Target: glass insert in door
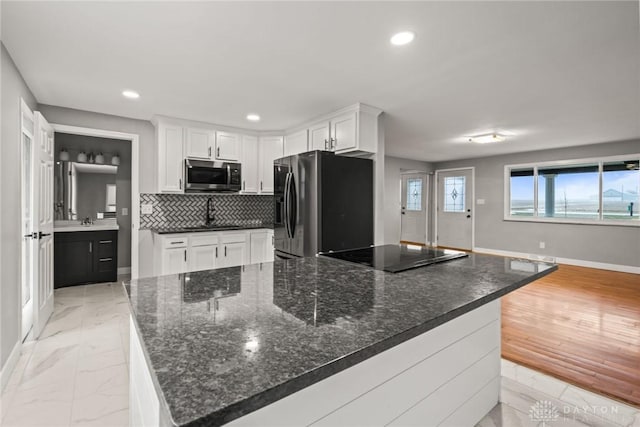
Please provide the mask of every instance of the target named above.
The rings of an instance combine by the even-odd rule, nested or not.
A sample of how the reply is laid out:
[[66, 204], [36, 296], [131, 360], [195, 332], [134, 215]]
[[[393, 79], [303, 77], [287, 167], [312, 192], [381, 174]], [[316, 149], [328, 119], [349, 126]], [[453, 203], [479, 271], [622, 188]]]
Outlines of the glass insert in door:
[[444, 177], [444, 212], [465, 212], [465, 194], [466, 176], [459, 176], [457, 177]]
[[422, 209], [421, 203], [422, 199], [422, 188], [423, 180], [420, 178], [412, 178], [407, 180], [406, 210], [411, 211], [421, 211]]
[[32, 252], [33, 239], [26, 236], [31, 234], [33, 229], [32, 225], [32, 203], [33, 185], [31, 177], [32, 165], [32, 139], [27, 135], [23, 134], [22, 167], [22, 230], [23, 239], [22, 250], [22, 305], [24, 306], [31, 300], [32, 262]]

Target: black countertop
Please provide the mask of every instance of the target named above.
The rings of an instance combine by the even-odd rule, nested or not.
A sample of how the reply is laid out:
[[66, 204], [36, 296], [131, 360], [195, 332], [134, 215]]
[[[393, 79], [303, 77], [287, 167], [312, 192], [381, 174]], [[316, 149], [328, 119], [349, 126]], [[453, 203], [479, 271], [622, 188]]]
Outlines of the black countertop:
[[182, 227], [178, 226], [174, 227], [166, 227], [150, 228], [151, 231], [157, 234], [174, 234], [185, 233], [204, 232], [227, 231], [241, 230], [260, 229], [273, 229], [273, 224], [269, 223], [270, 224], [265, 224], [227, 225], [221, 224], [208, 227], [204, 226], [198, 226]]
[[471, 253], [469, 257], [394, 274], [322, 257], [299, 259], [136, 280], [125, 285], [130, 298], [132, 314], [161, 402], [175, 425], [220, 425], [258, 409], [485, 304], [555, 270], [556, 265]]

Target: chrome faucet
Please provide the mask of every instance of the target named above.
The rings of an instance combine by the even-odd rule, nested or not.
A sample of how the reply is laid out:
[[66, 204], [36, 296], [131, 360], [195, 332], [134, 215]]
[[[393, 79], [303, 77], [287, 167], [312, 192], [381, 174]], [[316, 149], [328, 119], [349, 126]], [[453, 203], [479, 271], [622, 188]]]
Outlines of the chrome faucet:
[[206, 223], [205, 221], [206, 226], [210, 226], [215, 220], [215, 209], [212, 205], [213, 201], [213, 197], [209, 197], [207, 200], [206, 210]]
[[81, 221], [81, 225], [93, 225], [93, 219], [89, 217], [87, 217]]

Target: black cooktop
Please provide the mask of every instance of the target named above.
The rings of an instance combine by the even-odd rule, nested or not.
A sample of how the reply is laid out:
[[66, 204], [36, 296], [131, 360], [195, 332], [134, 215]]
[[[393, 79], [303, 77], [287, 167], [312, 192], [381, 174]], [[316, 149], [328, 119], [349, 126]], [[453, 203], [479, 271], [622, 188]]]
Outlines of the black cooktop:
[[403, 245], [384, 245], [358, 249], [324, 253], [320, 255], [345, 261], [352, 262], [372, 267], [375, 269], [395, 273], [432, 264], [468, 256], [468, 253], [445, 249], [437, 249], [415, 245]]

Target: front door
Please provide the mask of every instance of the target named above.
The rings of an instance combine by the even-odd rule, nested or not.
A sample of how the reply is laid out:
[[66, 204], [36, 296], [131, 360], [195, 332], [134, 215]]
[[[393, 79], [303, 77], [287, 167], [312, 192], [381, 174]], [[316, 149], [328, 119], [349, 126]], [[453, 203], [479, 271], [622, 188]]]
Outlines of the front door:
[[401, 212], [401, 241], [423, 244], [426, 244], [427, 208], [426, 203], [427, 199], [426, 194], [427, 182], [427, 178], [426, 174], [402, 174], [402, 181]]
[[468, 250], [472, 250], [473, 240], [472, 198], [473, 180], [473, 169], [460, 169], [437, 172], [437, 222], [436, 239], [438, 246]]
[[54, 212], [54, 130], [40, 113], [36, 111], [35, 116], [34, 176], [33, 182], [35, 193], [33, 209], [37, 214], [36, 230], [38, 238], [35, 243], [33, 259], [35, 263], [33, 290], [34, 314], [33, 319], [33, 335], [35, 339], [40, 335], [53, 311], [54, 305], [53, 285], [54, 279], [53, 262], [54, 238], [53, 234]]

